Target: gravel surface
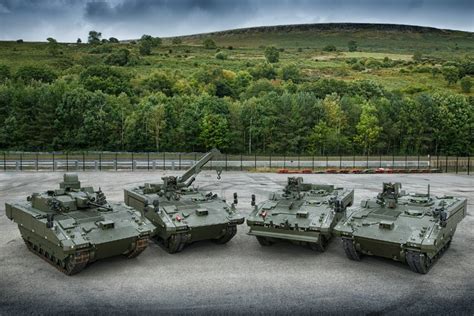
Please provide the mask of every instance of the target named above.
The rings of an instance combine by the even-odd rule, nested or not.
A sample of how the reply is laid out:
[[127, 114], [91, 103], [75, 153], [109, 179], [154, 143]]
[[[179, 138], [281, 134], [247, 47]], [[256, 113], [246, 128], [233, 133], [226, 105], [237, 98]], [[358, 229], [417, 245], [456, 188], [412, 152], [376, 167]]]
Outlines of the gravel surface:
[[[474, 177], [445, 174], [359, 175], [304, 175], [305, 182], [326, 183], [355, 189], [355, 203], [380, 191], [382, 181], [401, 181], [405, 190], [425, 192], [427, 185], [431, 183], [431, 192], [438, 195], [449, 194], [468, 198], [468, 215], [459, 225], [451, 246], [426, 276], [412, 273], [407, 266], [393, 261], [367, 256], [359, 263], [346, 259], [340, 240], [334, 239], [325, 253], [316, 253], [306, 248], [280, 242], [271, 247], [261, 247], [254, 237], [246, 235], [247, 225], [239, 226], [237, 235], [227, 245], [217, 245], [211, 242], [196, 243], [185, 248], [181, 253], [170, 255], [153, 243], [138, 258], [129, 260], [119, 257], [96, 262], [77, 275], [70, 277], [62, 274], [26, 249], [16, 225], [5, 216], [4, 202], [24, 198], [32, 193], [56, 187], [62, 177], [62, 173], [0, 173], [0, 314], [58, 314], [64, 312], [122, 314], [155, 313], [176, 314], [249, 314], [260, 313], [285, 314], [346, 313], [369, 314], [474, 314], [474, 230]], [[246, 216], [251, 211], [250, 196], [253, 192], [260, 203], [271, 191], [281, 188], [286, 182], [286, 175], [261, 173], [223, 172], [221, 181], [217, 181], [215, 172], [207, 171], [199, 175], [195, 184], [206, 190], [221, 194], [230, 201], [234, 191], [239, 195], [239, 209]], [[123, 196], [122, 188], [160, 179], [164, 172], [87, 172], [78, 174], [82, 183], [102, 188], [110, 201], [121, 201]]]

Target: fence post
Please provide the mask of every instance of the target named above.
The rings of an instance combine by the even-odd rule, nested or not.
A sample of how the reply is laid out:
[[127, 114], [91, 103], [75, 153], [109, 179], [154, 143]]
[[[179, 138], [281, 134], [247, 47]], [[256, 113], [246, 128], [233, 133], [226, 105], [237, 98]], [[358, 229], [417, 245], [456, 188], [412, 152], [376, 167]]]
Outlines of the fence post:
[[367, 151], [366, 160], [366, 168], [369, 169], [369, 155]]
[[457, 175], [458, 173], [458, 156], [456, 156], [456, 162], [455, 171]]
[[228, 171], [228, 157], [226, 152], [225, 157], [225, 171]]
[[166, 152], [163, 152], [163, 170], [166, 170]]
[[66, 170], [69, 171], [68, 160], [68, 152], [66, 152]]
[[256, 171], [257, 167], [257, 154], [255, 153], [254, 155], [255, 169]]
[[445, 161], [445, 171], [447, 174], [448, 170], [448, 157], [446, 154]]
[[242, 172], [243, 168], [242, 153], [241, 155], [240, 153], [240, 169]]
[[117, 172], [118, 166], [118, 153], [115, 153], [115, 169]]
[[132, 171], [134, 171], [134, 152], [132, 152], [131, 155], [131, 166], [132, 164], [131, 168], [132, 166]]
[[53, 151], [53, 173], [55, 170], [55, 154]]
[[417, 171], [419, 169], [420, 165], [420, 156], [418, 153], [417, 162]]
[[102, 163], [102, 153], [99, 153], [99, 171], [101, 171]]
[[85, 154], [83, 151], [82, 155], [83, 165], [82, 163], [83, 167], [83, 171], [85, 171]]
[[340, 153], [339, 165], [339, 169], [342, 169], [342, 156]]
[[271, 170], [272, 166], [272, 155], [270, 152], [269, 159], [269, 167]]
[[382, 168], [382, 156], [380, 152], [379, 155], [379, 168]]
[[3, 156], [4, 160], [3, 158], [4, 165], [3, 168], [4, 166], [4, 171], [6, 171], [6, 154], [4, 151]]
[[326, 153], [326, 170], [328, 167], [328, 156]]
[[467, 163], [467, 175], [470, 175], [470, 155], [468, 155], [467, 160], [468, 158]]
[[394, 154], [392, 151], [392, 169], [395, 169], [395, 161]]
[[298, 170], [300, 170], [300, 155], [299, 153], [297, 159], [298, 157]]
[[22, 154], [20, 154], [20, 171], [22, 171], [22, 158], [23, 158]]
[[38, 153], [36, 153], [36, 171], [40, 170], [39, 169], [39, 164]]
[[147, 152], [147, 169], [149, 172], [150, 168], [150, 152]]
[[353, 152], [353, 169], [355, 169], [355, 155]]
[[436, 165], [436, 169], [439, 169], [439, 153], [437, 153], [437, 160]]
[[407, 169], [407, 153], [405, 156], [405, 169]]
[[428, 169], [431, 170], [431, 156], [429, 153], [428, 158]]
[[181, 170], [181, 153], [179, 153], [178, 156], [178, 170]]
[[283, 165], [283, 169], [287, 168], [286, 167], [286, 155], [284, 155], [283, 158], [284, 158]]
[[312, 170], [316, 169], [315, 168], [315, 158], [313, 153], [312, 160]]

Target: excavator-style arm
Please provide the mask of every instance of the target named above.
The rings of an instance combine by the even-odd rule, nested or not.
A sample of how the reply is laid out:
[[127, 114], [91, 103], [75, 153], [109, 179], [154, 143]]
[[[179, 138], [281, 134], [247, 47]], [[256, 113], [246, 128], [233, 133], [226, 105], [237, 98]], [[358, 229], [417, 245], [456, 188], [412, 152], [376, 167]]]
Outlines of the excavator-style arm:
[[[204, 156], [188, 169], [185, 172], [182, 176], [178, 177], [178, 183], [182, 184], [186, 182], [194, 176], [198, 174], [203, 166], [221, 152], [219, 150], [214, 148], [209, 152], [204, 155]], [[189, 184], [185, 186], [189, 186], [193, 180], [194, 179], [192, 179]]]

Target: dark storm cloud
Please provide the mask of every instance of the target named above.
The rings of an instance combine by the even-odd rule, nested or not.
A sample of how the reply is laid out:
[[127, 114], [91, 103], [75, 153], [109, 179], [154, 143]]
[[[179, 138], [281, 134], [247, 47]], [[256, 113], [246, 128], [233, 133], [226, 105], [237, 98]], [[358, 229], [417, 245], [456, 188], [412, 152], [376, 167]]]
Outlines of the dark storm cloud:
[[286, 24], [340, 22], [395, 23], [421, 25], [474, 31], [474, 1], [470, 0], [443, 1], [439, 0], [401, 0], [395, 1], [367, 0], [226, 0], [54, 0], [0, 0], [0, 39], [10, 39], [23, 38], [27, 40], [43, 40], [50, 35], [61, 40], [74, 40], [79, 36], [85, 38], [88, 30], [97, 29], [107, 36], [114, 36], [120, 38], [136, 38], [145, 33], [160, 36], [169, 36], [214, 31], [226, 29], [252, 26]]

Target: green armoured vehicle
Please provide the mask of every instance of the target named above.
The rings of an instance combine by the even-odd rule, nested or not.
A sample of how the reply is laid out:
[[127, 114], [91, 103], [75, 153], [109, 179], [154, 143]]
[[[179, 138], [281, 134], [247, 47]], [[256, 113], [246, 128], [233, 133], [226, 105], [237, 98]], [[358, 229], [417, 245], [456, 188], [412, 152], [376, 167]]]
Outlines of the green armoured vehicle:
[[449, 196], [435, 197], [430, 195], [429, 188], [427, 194], [407, 194], [401, 190], [401, 183], [383, 183], [383, 192], [378, 194], [376, 198], [362, 200], [360, 207], [348, 210], [348, 215], [335, 226], [335, 234], [342, 237], [343, 246], [348, 258], [359, 261], [363, 254], [379, 256], [407, 263], [414, 272], [425, 274], [439, 257], [450, 245], [458, 223], [466, 216], [467, 206], [467, 199]]
[[167, 176], [162, 178], [163, 183], [146, 183], [142, 186], [124, 190], [124, 198], [126, 204], [138, 210], [156, 226], [155, 241], [162, 246], [170, 253], [180, 252], [186, 244], [202, 240], [211, 240], [223, 244], [231, 240], [237, 232], [236, 225], [244, 223], [244, 217], [238, 213], [235, 206], [238, 202], [236, 193], [234, 193], [234, 203], [230, 206], [216, 194], [211, 192], [205, 193], [196, 188], [191, 186], [202, 167], [216, 155], [220, 152], [215, 149], [208, 153], [192, 166], [181, 177]]
[[90, 263], [97, 260], [118, 255], [124, 255], [128, 258], [133, 258], [137, 256], [147, 247], [149, 238], [155, 227], [138, 212], [120, 203], [108, 204], [104, 194], [100, 189], [96, 191], [91, 187], [82, 187], [76, 174], [65, 174], [59, 189], [47, 191], [43, 193], [34, 193], [24, 202], [6, 203], [6, 217], [17, 223], [22, 237], [29, 250], [38, 255], [67, 275], [72, 275], [78, 273]]
[[282, 192], [271, 193], [269, 199], [255, 206], [255, 196], [252, 194], [252, 205], [254, 209], [247, 219], [247, 224], [250, 228], [249, 235], [254, 235], [262, 246], [269, 246], [279, 240], [287, 240], [297, 244], [308, 245], [311, 249], [324, 252], [332, 235], [332, 230], [334, 226], [345, 214], [346, 207], [352, 205], [355, 191], [341, 188], [336, 188], [332, 185], [325, 185], [304, 183], [302, 178], [289, 177], [287, 184]]

